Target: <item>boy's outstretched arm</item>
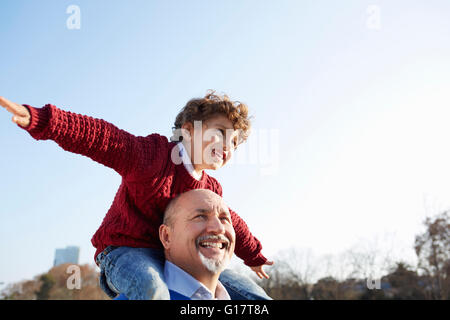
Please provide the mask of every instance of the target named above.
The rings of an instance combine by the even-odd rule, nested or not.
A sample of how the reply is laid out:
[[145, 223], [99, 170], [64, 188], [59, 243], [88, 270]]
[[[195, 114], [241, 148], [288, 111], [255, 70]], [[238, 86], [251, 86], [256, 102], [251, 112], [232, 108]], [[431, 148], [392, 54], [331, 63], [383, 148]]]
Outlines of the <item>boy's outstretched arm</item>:
[[13, 121], [37, 140], [53, 140], [62, 148], [67, 151], [86, 156], [104, 165], [113, 169], [122, 175], [126, 175], [132, 170], [137, 171], [145, 160], [147, 167], [155, 156], [149, 152], [149, 143], [158, 145], [159, 139], [156, 135], [148, 139], [141, 137], [137, 137], [103, 120], [62, 110], [52, 105], [48, 104], [41, 108], [36, 108], [26, 105], [21, 105], [10, 101], [2, 97], [0, 103], [3, 107], [13, 115]]

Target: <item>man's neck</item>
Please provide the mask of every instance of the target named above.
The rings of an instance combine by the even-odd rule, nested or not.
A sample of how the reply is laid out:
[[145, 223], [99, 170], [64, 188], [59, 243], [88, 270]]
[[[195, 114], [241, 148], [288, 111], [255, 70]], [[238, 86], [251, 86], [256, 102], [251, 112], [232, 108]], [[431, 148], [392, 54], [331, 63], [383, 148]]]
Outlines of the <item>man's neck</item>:
[[[186, 268], [182, 268], [200, 283], [202, 283], [215, 297], [215, 294], [220, 273], [214, 274], [216, 273], [211, 273], [210, 271], [205, 268], [192, 269]], [[185, 270], [188, 269], [190, 270]]]
[[207, 288], [213, 295], [215, 297], [216, 290], [218, 282], [219, 276], [219, 274], [212, 274], [209, 276], [202, 275], [202, 277], [198, 277], [193, 275], [194, 277], [195, 278]]
[[167, 261], [173, 265], [181, 269], [203, 285], [212, 293], [213, 297], [217, 296], [216, 295], [216, 291], [218, 284], [220, 274], [214, 274], [205, 269], [200, 268], [200, 270], [191, 268], [188, 266], [184, 266], [180, 264], [177, 264], [171, 261], [170, 255], [166, 255]]

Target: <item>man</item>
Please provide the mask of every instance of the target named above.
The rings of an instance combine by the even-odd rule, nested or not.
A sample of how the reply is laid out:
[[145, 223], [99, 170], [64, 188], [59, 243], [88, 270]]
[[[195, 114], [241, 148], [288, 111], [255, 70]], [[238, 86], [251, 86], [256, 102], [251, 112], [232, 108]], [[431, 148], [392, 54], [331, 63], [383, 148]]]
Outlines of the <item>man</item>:
[[[194, 189], [181, 194], [174, 198], [167, 207], [165, 211], [163, 224], [159, 227], [159, 236], [164, 248], [165, 261], [164, 270], [164, 277], [172, 300], [207, 300], [216, 299], [220, 300], [239, 299], [271, 299], [263, 290], [248, 278], [240, 276], [237, 284], [232, 270], [225, 270], [233, 254], [235, 245], [235, 232], [232, 225], [230, 213], [222, 197], [209, 190], [203, 189]], [[242, 292], [252, 292], [252, 296], [243, 296]], [[127, 299], [122, 294], [117, 300]], [[244, 288], [252, 290], [239, 290]]]

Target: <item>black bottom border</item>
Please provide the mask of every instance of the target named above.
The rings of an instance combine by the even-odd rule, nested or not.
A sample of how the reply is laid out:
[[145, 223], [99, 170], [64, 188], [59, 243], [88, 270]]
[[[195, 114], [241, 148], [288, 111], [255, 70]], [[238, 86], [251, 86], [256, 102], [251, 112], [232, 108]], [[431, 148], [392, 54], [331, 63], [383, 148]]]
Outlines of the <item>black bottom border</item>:
[[373, 316], [382, 318], [395, 315], [408, 316], [413, 314], [416, 318], [421, 311], [427, 315], [449, 311], [450, 301], [399, 300], [353, 301], [337, 301], [333, 300], [309, 301], [278, 300], [268, 301], [61, 301], [23, 301], [1, 300], [0, 308], [4, 314], [11, 311], [11, 315], [17, 316], [23, 313], [33, 314], [39, 317], [54, 315], [60, 318], [67, 316], [84, 318], [95, 316], [113, 316], [115, 319], [146, 315], [160, 319], [282, 319], [283, 315], [295, 319], [304, 316], [319, 316], [326, 315], [364, 318]]

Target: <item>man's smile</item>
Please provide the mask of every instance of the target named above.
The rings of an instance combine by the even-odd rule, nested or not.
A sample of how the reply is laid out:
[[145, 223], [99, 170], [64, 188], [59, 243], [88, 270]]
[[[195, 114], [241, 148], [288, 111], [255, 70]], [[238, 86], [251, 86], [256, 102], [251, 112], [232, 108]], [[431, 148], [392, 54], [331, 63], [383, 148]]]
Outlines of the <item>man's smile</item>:
[[219, 254], [223, 253], [228, 249], [230, 245], [230, 241], [223, 235], [208, 235], [206, 236], [202, 236], [196, 239], [196, 244], [197, 248], [206, 256], [215, 256]]

